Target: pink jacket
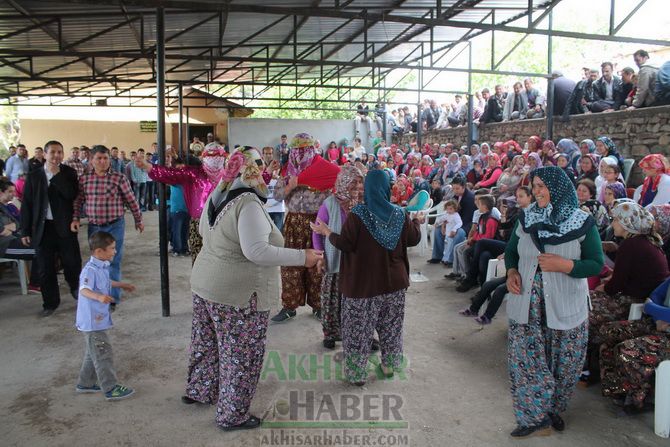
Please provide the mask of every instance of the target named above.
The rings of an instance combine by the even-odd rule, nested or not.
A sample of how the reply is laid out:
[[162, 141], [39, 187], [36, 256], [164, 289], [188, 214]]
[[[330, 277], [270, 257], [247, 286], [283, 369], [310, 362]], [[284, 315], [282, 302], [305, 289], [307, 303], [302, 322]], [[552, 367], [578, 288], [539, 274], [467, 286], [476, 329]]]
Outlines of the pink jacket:
[[155, 181], [171, 185], [180, 185], [183, 189], [185, 202], [191, 219], [199, 219], [201, 215], [205, 202], [215, 185], [210, 182], [203, 169], [198, 166], [186, 166], [178, 168], [170, 168], [157, 165], [154, 165], [149, 173], [149, 177]]

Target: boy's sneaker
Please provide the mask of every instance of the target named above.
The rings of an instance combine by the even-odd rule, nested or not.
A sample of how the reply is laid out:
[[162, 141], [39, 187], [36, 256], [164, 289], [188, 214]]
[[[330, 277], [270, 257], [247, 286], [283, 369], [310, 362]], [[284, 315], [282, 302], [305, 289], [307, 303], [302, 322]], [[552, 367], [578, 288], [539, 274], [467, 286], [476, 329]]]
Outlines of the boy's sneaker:
[[89, 387], [85, 387], [78, 384], [76, 386], [76, 392], [79, 393], [96, 393], [101, 391], [101, 389], [99, 385], [95, 384], [93, 386]]
[[113, 389], [105, 393], [106, 400], [110, 401], [117, 400], [121, 400], [126, 398], [130, 396], [134, 393], [133, 389], [117, 384]]
[[271, 318], [272, 321], [278, 323], [286, 321], [291, 318], [295, 317], [296, 316], [296, 312], [297, 311], [284, 308], [282, 308], [278, 313], [278, 314]]

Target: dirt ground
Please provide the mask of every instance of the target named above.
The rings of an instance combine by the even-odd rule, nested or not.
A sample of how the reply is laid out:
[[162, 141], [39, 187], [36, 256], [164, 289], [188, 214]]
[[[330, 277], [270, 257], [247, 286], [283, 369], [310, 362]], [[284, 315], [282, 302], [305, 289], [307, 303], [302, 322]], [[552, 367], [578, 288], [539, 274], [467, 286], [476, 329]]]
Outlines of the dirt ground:
[[[124, 266], [125, 279], [137, 285], [138, 291], [122, 303], [113, 317], [115, 325], [111, 335], [119, 381], [136, 389], [136, 395], [122, 402], [106, 402], [101, 395], [76, 395], [74, 388], [83, 353], [83, 338], [74, 328], [75, 303], [63, 289], [63, 304], [51, 318], [39, 319], [40, 295], [21, 296], [15, 275], [5, 272], [0, 280], [0, 446], [211, 446], [308, 445], [304, 434], [323, 433], [313, 429], [289, 429], [291, 437], [272, 439], [277, 432], [269, 428], [225, 434], [214, 425], [215, 408], [201, 405], [186, 406], [180, 402], [186, 374], [191, 317], [191, 301], [189, 291], [190, 258], [169, 258], [172, 315], [168, 319], [161, 316], [156, 213], [147, 213], [147, 231], [140, 236], [127, 224]], [[319, 367], [329, 360], [334, 370], [340, 357], [322, 348], [320, 325], [304, 307], [290, 323], [269, 326], [266, 358], [281, 359], [285, 368], [273, 363], [274, 371], [262, 378], [252, 405], [252, 412], [270, 421], [291, 422], [285, 411], [291, 391], [313, 391], [315, 404], [365, 396], [391, 396], [402, 401], [399, 412], [409, 429], [350, 429], [349, 434], [372, 435], [371, 439], [349, 437], [350, 445], [401, 445], [424, 446], [652, 446], [669, 444], [653, 433], [653, 413], [632, 417], [622, 416], [596, 389], [578, 390], [565, 416], [567, 431], [542, 438], [514, 441], [508, 436], [514, 425], [506, 366], [506, 322], [504, 307], [491, 326], [483, 328], [456, 313], [468, 303], [469, 295], [455, 292], [451, 283], [443, 279], [444, 267], [428, 265], [416, 248], [412, 254], [412, 271], [421, 271], [431, 281], [412, 284], [407, 294], [404, 345], [409, 362], [405, 377], [386, 381], [372, 377], [364, 388], [351, 387], [321, 371], [316, 380], [290, 376], [290, 360], [311, 352]], [[324, 435], [315, 445], [339, 445]], [[88, 248], [82, 243], [84, 259], [88, 259]]]

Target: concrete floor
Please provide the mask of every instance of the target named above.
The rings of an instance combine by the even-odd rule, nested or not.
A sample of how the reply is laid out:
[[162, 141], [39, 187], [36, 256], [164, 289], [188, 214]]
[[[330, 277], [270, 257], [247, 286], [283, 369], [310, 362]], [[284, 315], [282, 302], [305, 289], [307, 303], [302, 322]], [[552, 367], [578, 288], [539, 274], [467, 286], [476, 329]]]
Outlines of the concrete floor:
[[[136, 395], [125, 401], [108, 403], [99, 395], [76, 395], [74, 387], [83, 352], [82, 339], [73, 326], [76, 304], [66, 293], [59, 311], [48, 319], [37, 318], [42, 305], [39, 295], [21, 296], [15, 276], [5, 273], [0, 281], [0, 446], [214, 446], [224, 445], [247, 446], [271, 445], [270, 429], [225, 433], [215, 428], [213, 407], [183, 405], [180, 401], [184, 386], [190, 335], [191, 303], [189, 292], [190, 258], [170, 258], [172, 317], [161, 318], [158, 271], [157, 214], [147, 213], [147, 231], [140, 236], [128, 224], [123, 268], [127, 280], [137, 285], [138, 291], [121, 304], [114, 315], [115, 327], [111, 332], [119, 381], [136, 388]], [[371, 434], [373, 446], [379, 434], [399, 434], [408, 438], [384, 439], [387, 444], [422, 446], [666, 446], [669, 442], [653, 435], [653, 414], [631, 417], [621, 416], [596, 388], [578, 391], [565, 417], [567, 430], [547, 437], [514, 442], [508, 435], [514, 426], [506, 367], [506, 321], [503, 309], [492, 325], [482, 328], [456, 312], [467, 304], [469, 295], [454, 292], [452, 283], [443, 280], [444, 267], [427, 265], [416, 249], [412, 256], [413, 271], [421, 270], [431, 281], [412, 284], [407, 295], [405, 329], [405, 352], [410, 361], [406, 380], [383, 381], [372, 378], [364, 388], [354, 388], [335, 379], [315, 381], [282, 380], [274, 373], [261, 380], [251, 411], [270, 420], [286, 420], [282, 413], [290, 390], [314, 390], [317, 403], [329, 396], [336, 400], [344, 395], [397, 395], [402, 399], [401, 417], [409, 423], [409, 430], [348, 430], [350, 434]], [[315, 353], [320, 364], [326, 351], [321, 345], [320, 324], [303, 308], [295, 319], [282, 325], [269, 326], [267, 353], [296, 354]], [[294, 428], [286, 445], [298, 445], [298, 435], [322, 431]], [[88, 259], [88, 248], [82, 243], [84, 255]]]

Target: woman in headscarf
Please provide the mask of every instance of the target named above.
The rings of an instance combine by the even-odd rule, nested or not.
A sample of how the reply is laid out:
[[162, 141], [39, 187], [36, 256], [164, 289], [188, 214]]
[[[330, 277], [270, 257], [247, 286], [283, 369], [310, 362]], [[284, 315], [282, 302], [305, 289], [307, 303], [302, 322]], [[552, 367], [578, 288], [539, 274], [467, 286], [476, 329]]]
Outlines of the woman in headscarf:
[[500, 164], [500, 159], [498, 155], [494, 153], [490, 153], [487, 158], [488, 162], [488, 167], [483, 176], [481, 180], [475, 185], [475, 189], [480, 188], [489, 188], [494, 186], [502, 173], [502, 168]]
[[595, 143], [596, 147], [596, 152], [602, 157], [612, 157], [616, 159], [618, 167], [622, 173], [624, 169], [623, 158], [618, 151], [616, 146], [612, 140], [608, 137], [604, 136], [601, 136], [596, 139]]
[[596, 198], [596, 190], [595, 183], [588, 179], [584, 179], [578, 182], [576, 190], [580, 208], [592, 215], [594, 219], [599, 232], [599, 233], [605, 230], [609, 226], [610, 222], [609, 216], [606, 209]]
[[186, 394], [181, 399], [187, 405], [197, 402], [216, 405], [216, 424], [225, 431], [259, 427], [261, 420], [249, 414], [249, 408], [255, 392], [263, 362], [269, 309], [277, 293], [277, 266], [284, 265], [313, 267], [322, 256], [320, 251], [282, 248], [284, 239], [263, 206], [267, 196], [267, 188], [261, 174], [262, 160], [256, 148], [245, 147], [232, 154], [220, 182], [206, 202], [200, 221], [199, 230], [203, 237], [203, 246], [192, 269], [191, 284], [193, 303], [192, 332]]
[[414, 189], [411, 181], [403, 174], [399, 174], [397, 178], [393, 185], [392, 189], [391, 202], [399, 206], [406, 206], [406, 205], [413, 193]]
[[595, 153], [596, 147], [594, 142], [590, 139], [585, 139], [580, 142], [579, 148], [579, 154], [574, 157], [573, 162], [573, 167], [578, 175], [581, 175], [581, 169], [580, 162], [582, 158], [588, 154], [593, 154], [597, 156]]
[[642, 159], [639, 165], [645, 174], [645, 178], [643, 183], [635, 192], [634, 200], [644, 207], [650, 205], [665, 204], [670, 202], [670, 175], [668, 175], [670, 165], [665, 157], [660, 154], [649, 154]]
[[597, 154], [590, 154], [582, 155], [579, 161], [579, 171], [580, 173], [576, 181], [579, 182], [584, 179], [588, 179], [594, 182], [599, 175], [598, 170], [599, 163]]
[[193, 264], [202, 246], [202, 238], [198, 228], [205, 201], [215, 186], [219, 181], [223, 172], [226, 159], [228, 156], [223, 147], [208, 145], [202, 154], [202, 161], [196, 165], [186, 165], [179, 167], [165, 167], [158, 164], [154, 165], [138, 158], [136, 161], [136, 165], [147, 172], [150, 178], [155, 181], [174, 186], [182, 186], [184, 200], [190, 216], [188, 239], [188, 244]]
[[490, 147], [488, 143], [482, 143], [481, 147], [480, 148], [480, 159], [485, 163], [488, 158], [488, 157], [491, 152]]
[[528, 138], [527, 143], [527, 150], [530, 152], [537, 152], [541, 150], [542, 144], [542, 139], [538, 136], [532, 136]]
[[604, 280], [604, 284], [591, 293], [592, 310], [589, 319], [590, 334], [589, 341], [590, 346], [588, 368], [583, 374], [582, 381], [592, 383], [598, 376], [598, 350], [603, 341], [600, 330], [607, 323], [626, 319], [631, 303], [640, 303], [670, 275], [667, 260], [662, 250], [663, 241], [655, 230], [654, 217], [646, 210], [634, 202], [624, 202], [616, 205], [611, 212], [613, 235], [624, 239], [618, 246], [614, 269], [610, 278]]
[[520, 185], [525, 186], [531, 186], [530, 181], [532, 172], [541, 167], [542, 167], [542, 162], [540, 154], [536, 152], [529, 152], [526, 159], [526, 163], [524, 167], [524, 173], [520, 182]]
[[509, 167], [503, 171], [496, 184], [498, 199], [501, 200], [506, 198], [515, 196], [516, 189], [519, 185], [524, 172], [525, 161], [523, 155], [516, 155], [513, 159]]
[[429, 176], [432, 171], [434, 163], [432, 158], [428, 155], [424, 155], [421, 159], [420, 170], [421, 170], [421, 174], [425, 179]]
[[[297, 135], [291, 140], [288, 167], [288, 176], [278, 180], [274, 190], [274, 200], [285, 202], [287, 212], [283, 230], [286, 248], [303, 249], [312, 248], [312, 233], [308, 224], [313, 222], [320, 207], [332, 191], [340, 168], [315, 153], [314, 140], [309, 134], [303, 133]], [[281, 293], [282, 309], [271, 320], [275, 322], [282, 322], [294, 317], [298, 307], [306, 304], [310, 306], [315, 317], [320, 320], [320, 296], [322, 275], [316, 268], [294, 267], [281, 267], [282, 287]]]
[[614, 207], [618, 199], [626, 198], [626, 190], [623, 184], [619, 182], [608, 184], [604, 187], [603, 199], [602, 203], [609, 214]]
[[523, 211], [519, 218], [519, 222], [506, 248], [507, 286], [509, 290], [507, 312], [510, 320], [508, 350], [508, 362], [517, 428], [510, 434], [514, 437], [524, 437], [537, 434], [546, 435], [552, 426], [560, 432], [566, 427], [560, 414], [566, 410], [585, 358], [588, 338], [588, 286], [586, 278], [598, 274], [603, 266], [603, 256], [600, 239], [594, 220], [589, 214], [580, 209], [574, 187], [563, 171], [555, 166], [535, 169], [532, 175], [533, 194], [536, 201]]
[[473, 166], [467, 174], [466, 178], [467, 182], [472, 186], [478, 183], [483, 178], [484, 172], [481, 160], [476, 158], [473, 163]]
[[[475, 143], [471, 145], [470, 149], [471, 163], [474, 163], [475, 160], [481, 160], [481, 150], [479, 145]], [[486, 144], [488, 143], [484, 143], [482, 144]]]
[[342, 293], [342, 309], [341, 324], [346, 380], [358, 386], [364, 385], [367, 379], [367, 366], [374, 329], [379, 335], [381, 354], [380, 371], [389, 378], [400, 365], [403, 355], [402, 340], [405, 293], [409, 285], [409, 263], [407, 255], [407, 248], [418, 244], [421, 238], [420, 229], [421, 219], [410, 219], [399, 207], [390, 203], [390, 185], [387, 175], [380, 171], [370, 171], [365, 180], [364, 203], [354, 207], [344, 224], [340, 234], [335, 233], [319, 219], [312, 226], [313, 231], [326, 237], [342, 254], [340, 269], [340, 289]]
[[657, 232], [663, 240], [663, 244], [662, 248], [668, 260], [668, 264], [670, 265], [670, 204], [665, 204], [661, 205], [652, 205], [648, 208], [650, 212], [655, 219], [655, 227]]
[[564, 153], [560, 153], [555, 155], [554, 160], [555, 158], [555, 165], [562, 169], [566, 174], [573, 184], [576, 186], [576, 177], [574, 171], [570, 165], [570, 156]]
[[448, 161], [445, 170], [445, 175], [448, 180], [452, 179], [461, 172], [461, 164], [458, 153], [452, 152], [448, 157]]
[[556, 147], [552, 140], [545, 140], [542, 145], [541, 155], [542, 165], [545, 166], [555, 166], [554, 156], [556, 153]]
[[580, 155], [579, 147], [576, 142], [571, 139], [567, 138], [563, 138], [557, 143], [556, 147], [558, 152], [567, 155], [568, 159], [568, 165], [574, 170], [578, 159]]
[[459, 175], [465, 178], [472, 167], [471, 158], [469, 155], [461, 155], [460, 158], [461, 166], [460, 170], [458, 174]]
[[[321, 288], [321, 301], [323, 338], [323, 346], [329, 349], [334, 349], [336, 341], [341, 340], [340, 325], [340, 313], [341, 303], [339, 285], [339, 276], [341, 252], [320, 234], [312, 233], [313, 247], [325, 253], [324, 259], [318, 263], [317, 268], [324, 272]], [[342, 168], [336, 181], [334, 194], [327, 198], [317, 213], [317, 217], [335, 232], [340, 232], [344, 223], [352, 208], [363, 201], [363, 175], [354, 165], [349, 165]]]

